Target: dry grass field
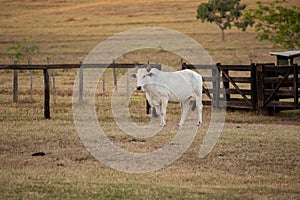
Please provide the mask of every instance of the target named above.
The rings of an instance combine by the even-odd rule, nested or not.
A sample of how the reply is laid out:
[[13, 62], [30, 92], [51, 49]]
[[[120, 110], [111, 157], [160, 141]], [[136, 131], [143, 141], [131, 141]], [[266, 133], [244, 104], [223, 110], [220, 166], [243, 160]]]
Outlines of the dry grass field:
[[[34, 119], [24, 117], [20, 118], [1, 120], [1, 138], [0, 142], [1, 154], [0, 174], [1, 178], [1, 199], [98, 199], [298, 199], [300, 182], [299, 135], [300, 117], [299, 113], [283, 113], [275, 117], [259, 117], [255, 114], [235, 111], [227, 113], [226, 123], [221, 136], [211, 154], [206, 159], [199, 159], [198, 154], [208, 123], [199, 129], [196, 137], [192, 145], [182, 157], [171, 165], [159, 171], [141, 174], [127, 173], [108, 168], [93, 158], [83, 146], [76, 132], [72, 118], [55, 114], [52, 120]], [[119, 131], [111, 117], [104, 114], [98, 117], [108, 136], [114, 143], [122, 148], [136, 152], [149, 152], [166, 144], [174, 135], [177, 129], [176, 122], [179, 118], [169, 114], [169, 122], [167, 127], [155, 137], [145, 140], [135, 139]], [[209, 108], [204, 108], [204, 122], [208, 121]], [[44, 152], [46, 156], [38, 157], [31, 156], [36, 152]], [[135, 121], [148, 120], [139, 116], [135, 116]]]
[[[30, 97], [30, 71], [19, 71], [19, 103], [12, 103], [12, 84], [13, 72], [9, 70], [0, 70], [0, 199], [300, 199], [300, 111], [283, 111], [274, 116], [258, 116], [255, 112], [239, 111], [228, 111], [223, 131], [213, 151], [204, 160], [198, 157], [200, 147], [209, 125], [210, 115], [210, 107], [204, 107], [204, 125], [197, 130], [197, 135], [190, 148], [176, 161], [166, 168], [154, 172], [144, 173], [126, 173], [109, 168], [93, 158], [83, 145], [77, 133], [72, 114], [72, 92], [77, 70], [51, 70], [51, 120], [43, 120], [43, 81], [42, 72], [33, 71], [33, 89]], [[203, 24], [195, 19], [196, 9], [201, 1], [167, 0], [120, 1], [64, 0], [32, 1], [11, 0], [1, 2], [0, 11], [0, 63], [13, 63], [5, 49], [16, 41], [25, 37], [31, 37], [33, 42], [40, 47], [40, 52], [32, 57], [32, 63], [45, 63], [48, 56], [53, 63], [76, 63], [84, 59], [97, 44], [110, 36], [129, 29], [152, 26], [170, 28], [186, 34], [196, 40], [208, 51], [215, 61], [227, 64], [249, 64], [251, 58], [255, 62], [274, 62], [274, 58], [268, 55], [269, 51], [275, 50], [269, 42], [260, 42], [255, 39], [256, 34], [253, 29], [243, 32], [233, 29], [225, 32], [226, 41], [222, 43], [219, 29], [213, 24]], [[101, 92], [101, 82], [97, 89], [96, 110], [98, 119], [108, 137], [115, 145], [133, 152], [150, 152], [166, 145], [175, 136], [180, 116], [180, 109], [178, 104], [168, 104], [168, 124], [159, 134], [147, 139], [137, 139], [122, 132], [117, 126], [111, 112], [110, 98], [113, 90], [112, 71], [107, 70], [105, 96]], [[154, 50], [130, 53], [119, 58], [116, 62], [142, 62], [150, 57], [152, 63], [162, 63], [176, 68], [180, 66], [180, 57]], [[149, 122], [149, 118], [145, 113], [144, 94], [135, 92], [131, 98], [130, 112], [133, 120], [139, 124]], [[255, 6], [254, 1], [244, 0], [249, 7]], [[45, 156], [31, 156], [37, 152], [44, 152]], [[289, 0], [290, 4], [297, 5], [299, 0]], [[118, 70], [119, 77], [124, 74], [125, 70]], [[55, 89], [53, 85], [53, 75], [55, 75]]]
[[[157, 0], [151, 0], [135, 1], [131, 0], [117, 1], [93, 1], [89, 0], [77, 1], [60, 0], [40, 1], [24, 1], [12, 0], [10, 1], [1, 1], [1, 11], [0, 60], [1, 63], [8, 63], [12, 62], [8, 55], [6, 50], [8, 46], [25, 37], [30, 37], [40, 47], [40, 53], [32, 58], [32, 63], [44, 63], [47, 56], [53, 58], [56, 63], [75, 63], [83, 60], [88, 53], [100, 42], [108, 37], [125, 30], [143, 27], [163, 27], [176, 30], [188, 35], [200, 43], [210, 54], [216, 62], [220, 62], [226, 64], [248, 64], [251, 58], [254, 62], [274, 62], [274, 58], [269, 55], [269, 51], [278, 49], [272, 49], [272, 45], [267, 42], [260, 42], [255, 39], [256, 35], [252, 27], [245, 32], [241, 32], [234, 28], [231, 30], [226, 31], [226, 41], [222, 43], [220, 32], [215, 24], [202, 23], [195, 18], [197, 6], [201, 3], [206, 1], [197, 1], [169, 0], [165, 1]], [[255, 1], [247, 0], [241, 1], [251, 7], [255, 6]], [[296, 5], [300, 3], [296, 0], [289, 0], [290, 4]], [[264, 0], [268, 4], [272, 0]]]

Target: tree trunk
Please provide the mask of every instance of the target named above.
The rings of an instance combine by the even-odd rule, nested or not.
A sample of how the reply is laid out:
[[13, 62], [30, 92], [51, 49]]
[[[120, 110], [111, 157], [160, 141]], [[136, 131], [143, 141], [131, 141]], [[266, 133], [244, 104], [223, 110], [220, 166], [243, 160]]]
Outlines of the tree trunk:
[[225, 38], [224, 29], [221, 29], [222, 37], [222, 41], [225, 41]]
[[226, 40], [225, 39], [225, 37], [224, 30], [225, 30], [221, 23], [217, 22], [216, 23], [219, 28], [220, 28], [222, 36], [222, 41]]

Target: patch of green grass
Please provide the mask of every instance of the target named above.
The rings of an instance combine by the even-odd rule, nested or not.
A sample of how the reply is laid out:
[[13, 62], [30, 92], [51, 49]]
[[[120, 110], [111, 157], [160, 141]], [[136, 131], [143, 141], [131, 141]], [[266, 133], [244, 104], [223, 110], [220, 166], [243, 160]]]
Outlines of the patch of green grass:
[[86, 182], [68, 181], [58, 180], [50, 182], [45, 182], [37, 180], [28, 180], [27, 184], [17, 185], [12, 188], [5, 191], [0, 189], [2, 199], [17, 199], [21, 198], [48, 199], [133, 199], [131, 200], [148, 199], [207, 199], [211, 194], [202, 192], [198, 192], [183, 188], [159, 186], [150, 185], [134, 183], [113, 183], [103, 184], [95, 182]]

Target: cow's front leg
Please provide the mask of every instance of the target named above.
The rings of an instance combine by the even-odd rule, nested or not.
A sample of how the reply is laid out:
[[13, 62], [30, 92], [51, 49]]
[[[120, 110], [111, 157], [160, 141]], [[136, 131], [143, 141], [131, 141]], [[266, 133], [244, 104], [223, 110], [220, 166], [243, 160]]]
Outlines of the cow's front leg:
[[166, 125], [164, 124], [162, 118], [163, 120], [161, 109], [161, 105], [155, 105], [154, 108], [156, 109], [154, 109], [160, 118], [161, 122], [160, 125], [162, 126]]
[[167, 110], [168, 99], [162, 99], [161, 104], [161, 126], [166, 126], [166, 108]]
[[189, 110], [189, 103], [190, 101], [188, 100], [186, 101], [181, 103], [181, 108], [182, 112], [181, 119], [179, 125], [180, 126], [182, 126], [184, 124], [187, 114]]

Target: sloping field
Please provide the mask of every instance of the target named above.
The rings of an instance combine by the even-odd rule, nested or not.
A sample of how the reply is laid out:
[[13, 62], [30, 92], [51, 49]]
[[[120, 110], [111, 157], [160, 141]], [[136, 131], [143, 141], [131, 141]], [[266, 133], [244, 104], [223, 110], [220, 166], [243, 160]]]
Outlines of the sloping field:
[[[268, 55], [269, 51], [274, 50], [269, 42], [259, 42], [255, 39], [256, 35], [252, 27], [245, 32], [238, 31], [235, 27], [231, 30], [226, 31], [226, 41], [222, 42], [220, 32], [215, 24], [202, 23], [196, 19], [196, 10], [201, 1], [190, 1], [170, 0], [164, 1], [156, 0], [134, 1], [130, 0], [120, 1], [62, 1], [58, 0], [42, 1], [16, 1], [1, 1], [0, 12], [1, 21], [0, 26], [1, 31], [0, 40], [0, 62], [4, 63], [8, 63], [12, 62], [8, 55], [6, 50], [8, 46], [25, 37], [30, 37], [40, 47], [40, 53], [32, 57], [33, 63], [44, 63], [47, 57], [53, 58], [56, 63], [62, 63], [79, 62], [100, 42], [117, 33], [130, 29], [145, 27], [162, 27], [176, 30], [188, 35], [197, 41], [212, 55], [214, 60], [226, 64], [248, 64], [251, 58], [253, 62], [274, 62], [274, 58]], [[243, 1], [250, 7], [256, 6], [254, 1]], [[297, 5], [299, 1], [293, 0], [290, 4]], [[270, 0], [264, 2], [270, 2]]]

